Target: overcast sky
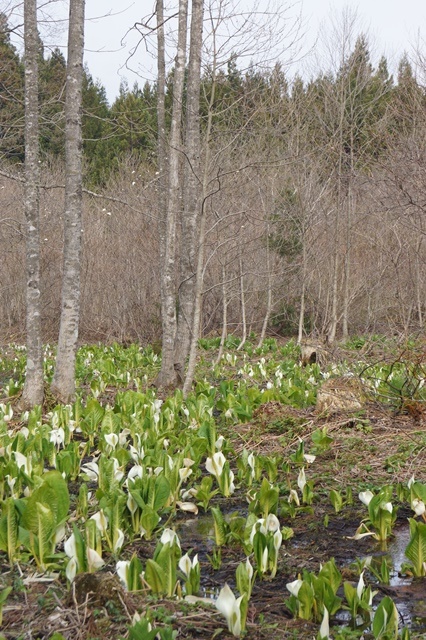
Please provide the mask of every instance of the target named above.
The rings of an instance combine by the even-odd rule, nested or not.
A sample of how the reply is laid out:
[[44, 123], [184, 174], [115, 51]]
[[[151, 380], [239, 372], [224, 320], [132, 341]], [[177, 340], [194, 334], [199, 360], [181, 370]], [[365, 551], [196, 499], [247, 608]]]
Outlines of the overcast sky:
[[[377, 55], [384, 53], [389, 60], [391, 67], [406, 49], [410, 53], [418, 38], [423, 38], [423, 48], [426, 49], [426, 0], [359, 0], [352, 2], [345, 0], [304, 0], [296, 3], [293, 9], [294, 15], [301, 10], [305, 23], [305, 48], [312, 46], [321, 24], [327, 29], [333, 15], [338, 18], [346, 7], [357, 12], [360, 28], [370, 35]], [[99, 80], [106, 89], [110, 103], [117, 96], [121, 79], [125, 78], [131, 87], [138, 79], [141, 86], [144, 81], [126, 67], [129, 50], [136, 44], [135, 34], [125, 34], [133, 24], [152, 12], [155, 0], [119, 0], [86, 0], [86, 52], [85, 59], [94, 78]], [[153, 64], [142, 45], [130, 62], [133, 69], [139, 69], [141, 76], [149, 76], [149, 67]]]

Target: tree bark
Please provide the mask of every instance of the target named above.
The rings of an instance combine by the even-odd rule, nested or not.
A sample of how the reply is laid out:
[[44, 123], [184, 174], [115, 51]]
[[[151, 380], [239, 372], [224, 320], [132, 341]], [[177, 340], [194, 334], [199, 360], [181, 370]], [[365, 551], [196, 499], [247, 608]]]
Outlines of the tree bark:
[[85, 0], [70, 0], [65, 115], [66, 124], [65, 141], [65, 167], [66, 173], [65, 190], [64, 245], [61, 315], [56, 366], [51, 389], [53, 394], [62, 402], [71, 402], [75, 395], [75, 361], [77, 348], [80, 308], [80, 268], [82, 221], [82, 128], [81, 123], [84, 43], [84, 20]]
[[176, 384], [175, 357], [175, 342], [177, 321], [176, 314], [176, 237], [177, 221], [181, 211], [181, 191], [179, 166], [182, 151], [181, 136], [181, 126], [183, 107], [182, 103], [185, 73], [187, 29], [188, 0], [179, 0], [179, 16], [177, 54], [175, 60], [172, 115], [169, 144], [167, 215], [165, 233], [164, 258], [162, 267], [161, 299], [162, 305], [162, 365], [156, 381], [157, 386], [167, 386]]
[[39, 117], [38, 94], [38, 67], [39, 45], [37, 26], [37, 0], [24, 0], [25, 79], [25, 206], [26, 228], [26, 263], [27, 275], [26, 298], [26, 334], [27, 354], [26, 377], [20, 405], [23, 409], [28, 409], [43, 402], [44, 390], [42, 336], [41, 331], [40, 274], [39, 187]]
[[200, 176], [200, 102], [201, 60], [203, 25], [203, 0], [192, 0], [191, 30], [187, 85], [186, 115], [184, 190], [182, 220], [181, 219], [181, 241], [179, 301], [178, 319], [175, 352], [175, 368], [179, 375], [183, 377], [185, 362], [190, 350], [192, 328], [196, 295], [196, 284], [197, 256], [199, 249], [199, 232], [201, 211], [202, 183]]

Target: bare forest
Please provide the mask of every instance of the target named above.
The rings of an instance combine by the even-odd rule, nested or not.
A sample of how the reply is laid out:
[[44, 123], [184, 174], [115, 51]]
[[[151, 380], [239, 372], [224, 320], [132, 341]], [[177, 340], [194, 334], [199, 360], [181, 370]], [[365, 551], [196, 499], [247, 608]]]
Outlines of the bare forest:
[[[426, 249], [424, 240], [426, 177], [426, 107], [424, 54], [402, 54], [396, 72], [391, 76], [386, 58], [371, 54], [368, 38], [347, 15], [336, 21], [331, 54], [302, 76], [289, 70], [292, 47], [303, 34], [284, 9], [279, 15], [262, 14], [257, 21], [227, 13], [229, 2], [203, 8], [198, 67], [193, 67], [195, 103], [190, 103], [190, 21], [196, 2], [187, 12], [181, 36], [186, 38], [181, 61], [182, 83], [179, 96], [177, 59], [178, 25], [165, 19], [165, 62], [158, 81], [129, 87], [123, 83], [118, 98], [109, 106], [102, 86], [92, 80], [88, 67], [84, 67], [82, 125], [83, 164], [80, 341], [161, 341], [165, 329], [162, 316], [167, 197], [174, 216], [170, 293], [179, 316], [181, 292], [192, 278], [201, 291], [197, 335], [234, 333], [242, 336], [267, 331], [277, 335], [322, 335], [331, 342], [358, 333], [408, 333], [423, 329], [426, 310]], [[11, 42], [17, 16], [6, 12], [1, 15], [0, 36], [1, 137], [0, 142], [0, 326], [3, 340], [24, 340], [26, 321], [25, 221], [24, 58]], [[63, 270], [65, 182], [65, 58], [59, 50], [45, 50], [39, 41], [39, 127], [40, 297], [43, 340], [56, 340], [60, 323]], [[160, 51], [161, 22], [156, 27], [140, 24], [141, 38]], [[187, 211], [195, 207], [195, 233], [189, 229]], [[316, 46], [326, 52], [325, 40]]]

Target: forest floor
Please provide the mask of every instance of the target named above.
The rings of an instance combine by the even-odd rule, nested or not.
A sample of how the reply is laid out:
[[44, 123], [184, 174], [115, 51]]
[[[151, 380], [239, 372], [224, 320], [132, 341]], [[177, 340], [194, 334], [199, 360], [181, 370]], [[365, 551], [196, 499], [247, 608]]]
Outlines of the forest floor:
[[[240, 424], [224, 426], [221, 432], [229, 441], [231, 468], [245, 448], [259, 455], [286, 459], [293, 452], [300, 438], [305, 438], [325, 426], [332, 439], [309, 468], [309, 476], [313, 483], [315, 499], [302, 518], [281, 519], [281, 524], [293, 528], [295, 535], [281, 546], [277, 576], [272, 580], [256, 580], [248, 609], [246, 640], [311, 640], [317, 637], [318, 624], [293, 617], [285, 603], [289, 595], [285, 585], [295, 579], [303, 570], [316, 571], [330, 558], [334, 558], [344, 578], [356, 585], [359, 575], [358, 566], [361, 558], [371, 556], [378, 567], [383, 558], [388, 558], [391, 569], [390, 584], [373, 583], [380, 596], [391, 595], [397, 607], [401, 625], [411, 629], [411, 640], [426, 638], [426, 598], [425, 579], [405, 581], [400, 571], [406, 539], [407, 521], [412, 512], [407, 506], [399, 508], [392, 538], [385, 549], [370, 537], [359, 540], [352, 539], [366, 512], [355, 492], [365, 487], [404, 484], [413, 476], [420, 482], [426, 482], [426, 407], [419, 403], [400, 412], [376, 403], [367, 403], [357, 415], [344, 411], [327, 417], [318, 413], [314, 408], [296, 409], [277, 402], [269, 402], [257, 408], [251, 420]], [[180, 515], [174, 525], [184, 547], [198, 554], [202, 574], [201, 593], [205, 600], [193, 604], [181, 599], [158, 599], [143, 591], [135, 593], [125, 592], [114, 574], [115, 558], [106, 556], [106, 566], [98, 573], [78, 576], [70, 589], [60, 575], [40, 575], [30, 566], [17, 564], [11, 569], [4, 554], [0, 554], [0, 569], [3, 580], [13, 584], [13, 591], [4, 605], [0, 637], [9, 640], [112, 640], [130, 637], [137, 640], [138, 636], [129, 634], [129, 627], [136, 612], [141, 615], [149, 608], [157, 627], [172, 625], [175, 639], [207, 640], [231, 638], [223, 618], [214, 606], [214, 599], [225, 582], [235, 589], [235, 570], [241, 560], [241, 548], [229, 546], [223, 547], [221, 568], [213, 570], [210, 556], [214, 546], [211, 540], [212, 517], [201, 513], [198, 517]], [[368, 627], [351, 628], [348, 619], [343, 615], [331, 620], [333, 639], [373, 638]], [[245, 497], [238, 489], [227, 501], [217, 495], [210, 504], [221, 506], [225, 514], [237, 513], [246, 516], [248, 507]], [[329, 494], [331, 487], [344, 489], [349, 485], [354, 487], [354, 499], [337, 513], [330, 503]], [[140, 540], [130, 544], [141, 559], [151, 558], [156, 543]], [[79, 490], [70, 486], [70, 492]]]

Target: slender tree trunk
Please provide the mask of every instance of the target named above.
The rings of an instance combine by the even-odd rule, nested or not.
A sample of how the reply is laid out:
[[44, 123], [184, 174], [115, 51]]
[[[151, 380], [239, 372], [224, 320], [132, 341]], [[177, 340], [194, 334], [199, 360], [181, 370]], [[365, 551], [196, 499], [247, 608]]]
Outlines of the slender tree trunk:
[[80, 308], [80, 271], [82, 208], [82, 140], [81, 117], [83, 73], [84, 33], [84, 18], [85, 0], [70, 0], [65, 116], [65, 166], [66, 172], [65, 191], [64, 246], [61, 317], [55, 373], [52, 383], [52, 393], [63, 402], [72, 401], [75, 395], [75, 364], [78, 336]]
[[350, 270], [351, 248], [351, 192], [350, 193], [351, 187], [349, 187], [348, 201], [347, 208], [348, 208], [346, 226], [346, 249], [344, 263], [344, 286], [343, 293], [342, 326], [342, 339], [347, 340], [349, 335], [349, 331], [348, 327], [349, 323], [349, 312], [350, 290], [349, 281], [350, 283]]
[[200, 243], [199, 231], [202, 201], [202, 181], [200, 177], [200, 102], [201, 60], [203, 25], [203, 0], [192, 0], [191, 33], [187, 85], [186, 114], [185, 149], [185, 163], [183, 208], [181, 224], [181, 253], [180, 257], [181, 281], [179, 288], [179, 306], [175, 353], [175, 367], [178, 377], [183, 378], [185, 362], [190, 350], [192, 328], [195, 309], [196, 291], [197, 251]]
[[240, 350], [246, 342], [247, 334], [246, 309], [245, 299], [244, 282], [244, 278], [241, 247], [240, 245], [239, 267], [240, 273], [240, 298], [242, 321], [242, 338], [236, 350]]
[[299, 319], [298, 326], [298, 337], [297, 341], [299, 345], [302, 341], [304, 332], [305, 318], [305, 306], [306, 290], [307, 268], [306, 241], [305, 234], [303, 234], [302, 243], [303, 241], [302, 250], [302, 287], [300, 301]]
[[158, 136], [157, 145], [158, 187], [158, 212], [160, 243], [160, 264], [164, 264], [166, 240], [167, 202], [168, 184], [168, 170], [167, 147], [166, 121], [165, 104], [166, 80], [165, 51], [164, 14], [163, 0], [157, 0], [156, 10], [157, 20], [157, 124]]
[[222, 305], [223, 303], [222, 312], [222, 327], [221, 338], [217, 357], [215, 361], [215, 365], [219, 363], [222, 356], [225, 342], [227, 335], [227, 308], [228, 304], [227, 297], [227, 291], [226, 274], [225, 265], [222, 265]]
[[267, 225], [266, 261], [267, 273], [268, 274], [267, 279], [268, 283], [267, 292], [267, 306], [257, 347], [258, 349], [262, 346], [266, 333], [272, 308], [272, 281], [270, 263], [269, 231], [269, 225]]
[[167, 216], [166, 222], [164, 259], [162, 271], [162, 366], [156, 381], [157, 386], [167, 386], [176, 384], [176, 373], [174, 368], [175, 358], [175, 342], [177, 323], [176, 308], [176, 235], [177, 221], [181, 212], [181, 189], [179, 165], [182, 151], [181, 126], [183, 107], [182, 103], [185, 73], [188, 6], [188, 0], [179, 0], [178, 34], [177, 53], [175, 60], [172, 115], [169, 144], [169, 162]]
[[26, 267], [27, 271], [26, 308], [27, 358], [26, 377], [20, 405], [24, 410], [43, 403], [44, 390], [42, 337], [41, 330], [40, 275], [39, 186], [39, 127], [38, 88], [38, 69], [39, 43], [37, 27], [37, 0], [25, 0], [24, 4], [25, 80], [25, 206], [26, 228]]

